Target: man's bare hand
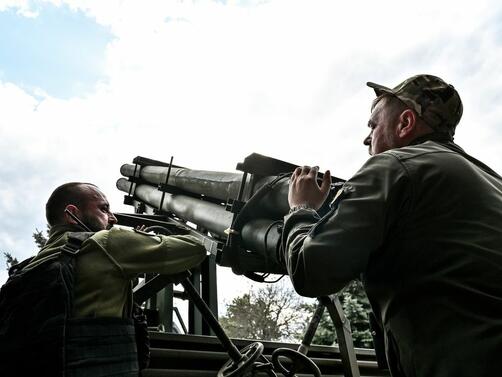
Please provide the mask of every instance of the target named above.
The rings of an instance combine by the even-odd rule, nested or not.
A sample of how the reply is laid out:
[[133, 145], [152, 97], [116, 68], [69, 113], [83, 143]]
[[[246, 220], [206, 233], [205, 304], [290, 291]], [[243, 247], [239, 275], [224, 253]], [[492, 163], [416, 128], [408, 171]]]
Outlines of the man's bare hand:
[[307, 205], [316, 210], [320, 208], [326, 199], [329, 193], [331, 182], [330, 170], [327, 170], [324, 174], [321, 185], [317, 184], [318, 167], [312, 167], [304, 166], [296, 168], [291, 177], [289, 188], [288, 200], [290, 207], [293, 207], [301, 205]]

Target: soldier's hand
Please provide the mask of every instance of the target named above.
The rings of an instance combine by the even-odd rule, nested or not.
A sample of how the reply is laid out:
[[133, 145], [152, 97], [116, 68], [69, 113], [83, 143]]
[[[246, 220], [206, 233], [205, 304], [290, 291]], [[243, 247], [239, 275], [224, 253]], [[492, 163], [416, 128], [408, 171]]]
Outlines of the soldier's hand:
[[296, 168], [291, 177], [289, 187], [288, 200], [290, 207], [306, 205], [316, 210], [320, 208], [326, 199], [329, 193], [331, 182], [330, 170], [327, 170], [324, 174], [321, 185], [317, 183], [318, 167], [303, 166]]

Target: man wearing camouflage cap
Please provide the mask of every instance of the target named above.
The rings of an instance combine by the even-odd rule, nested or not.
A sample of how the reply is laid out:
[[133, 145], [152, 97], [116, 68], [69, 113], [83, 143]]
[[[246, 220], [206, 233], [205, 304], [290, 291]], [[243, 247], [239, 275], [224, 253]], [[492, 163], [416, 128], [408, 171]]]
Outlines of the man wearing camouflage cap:
[[367, 83], [376, 93], [369, 122], [370, 132], [364, 142], [372, 156], [354, 176], [346, 182], [333, 201], [329, 213], [321, 219], [316, 212], [327, 198], [330, 187], [330, 173], [326, 172], [320, 185], [316, 184], [317, 168], [304, 167], [296, 169], [291, 178], [289, 200], [291, 211], [285, 219], [283, 235], [283, 257], [295, 289], [305, 296], [317, 296], [337, 292], [353, 279], [361, 278], [384, 337], [386, 358], [393, 377], [440, 377], [444, 376], [473, 377], [501, 375], [502, 364], [502, 178], [490, 168], [464, 152], [453, 140], [455, 129], [462, 115], [462, 103], [455, 87], [432, 75], [416, 75], [392, 89], [373, 83]]

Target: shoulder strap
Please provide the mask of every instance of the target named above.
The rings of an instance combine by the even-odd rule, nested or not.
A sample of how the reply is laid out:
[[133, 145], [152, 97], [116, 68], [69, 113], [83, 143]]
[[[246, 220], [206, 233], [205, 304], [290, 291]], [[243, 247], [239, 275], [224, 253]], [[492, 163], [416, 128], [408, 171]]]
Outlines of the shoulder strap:
[[69, 232], [68, 235], [68, 239], [65, 245], [61, 249], [61, 253], [68, 255], [73, 256], [77, 255], [83, 243], [88, 239], [96, 233], [93, 232]]
[[[70, 232], [68, 235], [68, 239], [66, 244], [61, 248], [61, 255], [69, 256], [71, 257], [77, 255], [82, 244], [85, 241], [95, 234], [94, 232]], [[32, 256], [12, 266], [8, 269], [8, 273], [9, 277], [15, 275], [21, 271], [33, 260], [34, 256]]]

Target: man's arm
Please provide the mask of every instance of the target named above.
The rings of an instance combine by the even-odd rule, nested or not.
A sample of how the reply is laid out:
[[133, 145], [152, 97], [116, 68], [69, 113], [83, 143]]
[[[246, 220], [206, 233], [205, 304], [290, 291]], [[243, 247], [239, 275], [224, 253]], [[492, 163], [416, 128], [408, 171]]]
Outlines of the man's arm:
[[103, 250], [122, 271], [127, 276], [132, 277], [139, 273], [150, 273], [175, 274], [191, 268], [201, 263], [206, 256], [206, 250], [194, 237], [186, 235], [169, 236], [153, 235], [149, 235], [142, 232], [137, 232], [126, 229], [114, 228], [105, 232], [99, 232], [96, 236], [95, 241], [100, 245]]
[[[373, 157], [344, 185], [341, 199], [327, 215], [320, 220], [315, 209], [300, 209], [285, 217], [283, 236], [283, 258], [294, 286], [298, 293], [307, 296], [316, 296], [333, 293], [341, 289], [349, 282], [365, 271], [370, 257], [380, 249], [398, 217], [406, 211], [411, 193], [408, 174], [399, 161], [393, 155], [384, 153]], [[304, 200], [309, 204], [308, 197]]]

